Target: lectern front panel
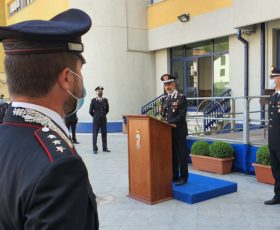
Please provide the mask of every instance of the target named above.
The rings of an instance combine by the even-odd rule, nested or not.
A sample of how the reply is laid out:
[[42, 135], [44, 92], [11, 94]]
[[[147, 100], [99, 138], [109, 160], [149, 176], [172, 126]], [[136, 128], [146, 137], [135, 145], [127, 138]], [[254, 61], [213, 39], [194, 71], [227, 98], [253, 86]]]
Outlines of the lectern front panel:
[[136, 119], [130, 120], [128, 125], [129, 127], [128, 133], [129, 139], [129, 178], [130, 182], [129, 187], [129, 193], [134, 195], [141, 199], [148, 200], [151, 196], [151, 181], [150, 162], [150, 158], [149, 154], [150, 150], [149, 129], [149, 123], [147, 122], [147, 118], [140, 118]]

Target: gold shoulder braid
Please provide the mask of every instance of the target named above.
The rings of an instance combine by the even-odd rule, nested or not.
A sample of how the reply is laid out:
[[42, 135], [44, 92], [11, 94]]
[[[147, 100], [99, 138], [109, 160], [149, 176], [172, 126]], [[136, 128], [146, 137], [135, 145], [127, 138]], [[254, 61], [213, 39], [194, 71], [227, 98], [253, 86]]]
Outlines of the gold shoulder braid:
[[73, 148], [73, 145], [71, 141], [53, 121], [47, 116], [37, 111], [31, 109], [25, 108], [14, 108], [13, 113], [14, 116], [18, 116], [22, 117], [25, 121], [25, 122], [36, 123], [41, 124], [41, 125], [49, 128], [58, 133], [65, 142], [72, 148]]

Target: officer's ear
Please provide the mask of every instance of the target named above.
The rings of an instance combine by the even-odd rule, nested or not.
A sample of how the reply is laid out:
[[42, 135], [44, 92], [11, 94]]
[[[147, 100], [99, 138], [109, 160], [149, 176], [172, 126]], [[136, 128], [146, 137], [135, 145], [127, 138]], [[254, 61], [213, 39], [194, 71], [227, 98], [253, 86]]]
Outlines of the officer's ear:
[[59, 73], [58, 80], [60, 87], [67, 91], [70, 90], [71, 90], [71, 85], [73, 85], [74, 78], [73, 77], [71, 72], [69, 68], [66, 68], [64, 69]]

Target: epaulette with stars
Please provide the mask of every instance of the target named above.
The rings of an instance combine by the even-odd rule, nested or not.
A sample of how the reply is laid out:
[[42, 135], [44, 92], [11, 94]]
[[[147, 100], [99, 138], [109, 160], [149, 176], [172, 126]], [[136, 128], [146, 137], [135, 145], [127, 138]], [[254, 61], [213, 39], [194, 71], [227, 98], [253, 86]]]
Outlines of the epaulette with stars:
[[70, 155], [76, 155], [77, 153], [74, 147], [69, 145], [58, 133], [46, 127], [41, 127], [43, 128], [37, 129], [34, 133], [34, 134], [46, 153], [51, 163], [63, 156]]

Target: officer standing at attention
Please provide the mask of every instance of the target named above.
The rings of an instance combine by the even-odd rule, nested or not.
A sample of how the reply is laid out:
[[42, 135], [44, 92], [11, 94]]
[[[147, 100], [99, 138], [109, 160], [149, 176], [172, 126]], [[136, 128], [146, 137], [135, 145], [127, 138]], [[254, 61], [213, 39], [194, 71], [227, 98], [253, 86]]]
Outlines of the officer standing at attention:
[[32, 230], [39, 229], [95, 230], [99, 228], [96, 199], [90, 184], [86, 167], [83, 161], [76, 151], [63, 120], [65, 116], [75, 112], [81, 107], [85, 94], [81, 69], [85, 61], [82, 55], [83, 47], [81, 36], [91, 28], [91, 18], [84, 12], [77, 9], [70, 9], [56, 16], [48, 21], [40, 20], [34, 20], [26, 21], [5, 27], [0, 27], [0, 40], [3, 44], [5, 53], [5, 69], [7, 76], [8, 87], [12, 103], [5, 114], [4, 121], [0, 128], [0, 147], [0, 229], [6, 230], [15, 229], [28, 229]]
[[97, 142], [97, 138], [99, 130], [100, 129], [101, 129], [102, 141], [103, 152], [110, 152], [110, 151], [107, 147], [107, 120], [106, 116], [109, 111], [109, 104], [107, 99], [103, 97], [103, 92], [104, 88], [101, 86], [95, 87], [95, 91], [97, 95], [97, 97], [93, 98], [91, 101], [89, 112], [90, 114], [93, 118], [93, 151], [96, 155], [98, 151]]
[[269, 108], [269, 117], [268, 140], [268, 145], [270, 153], [270, 157], [272, 173], [275, 180], [274, 189], [274, 197], [270, 200], [264, 202], [265, 205], [271, 205], [280, 204], [280, 70], [272, 66], [270, 78], [274, 80], [275, 86], [275, 93], [270, 97]]
[[160, 109], [160, 113], [164, 121], [177, 126], [172, 129], [172, 151], [173, 173], [173, 180], [175, 183], [175, 185], [182, 185], [187, 183], [188, 177], [187, 151], [186, 146], [186, 137], [188, 134], [186, 119], [187, 101], [185, 96], [176, 90], [176, 79], [173, 75], [165, 74], [160, 78], [163, 82], [164, 86], [165, 94], [162, 100]]

